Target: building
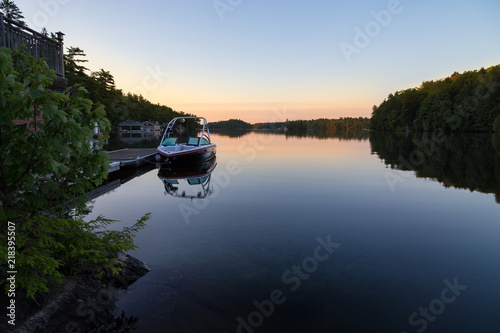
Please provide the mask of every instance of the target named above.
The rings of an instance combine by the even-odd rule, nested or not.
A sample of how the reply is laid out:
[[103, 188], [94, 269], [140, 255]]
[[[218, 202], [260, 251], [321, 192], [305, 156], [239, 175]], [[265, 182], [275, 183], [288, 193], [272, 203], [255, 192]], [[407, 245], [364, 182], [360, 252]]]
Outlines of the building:
[[128, 120], [120, 123], [119, 123], [118, 127], [118, 131], [124, 133], [139, 133], [148, 132], [161, 131], [161, 127], [159, 123], [158, 122], [148, 121], [144, 122], [140, 122], [132, 120]]
[[118, 131], [120, 132], [131, 133], [138, 133], [142, 132], [142, 123], [132, 120], [129, 120], [119, 123], [118, 127]]
[[143, 123], [142, 127], [142, 131], [147, 131], [145, 132], [154, 131], [161, 131], [161, 127], [159, 123], [157, 122], [147, 121]]

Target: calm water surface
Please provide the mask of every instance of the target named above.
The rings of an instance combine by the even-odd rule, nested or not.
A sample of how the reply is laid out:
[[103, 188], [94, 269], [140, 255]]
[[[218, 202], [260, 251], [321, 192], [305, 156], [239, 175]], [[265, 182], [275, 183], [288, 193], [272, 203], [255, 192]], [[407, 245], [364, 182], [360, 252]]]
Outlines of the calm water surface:
[[131, 253], [148, 264], [152, 271], [120, 294], [119, 311], [138, 318], [137, 332], [451, 332], [500, 332], [500, 218], [500, 206], [497, 202], [500, 177], [500, 155], [491, 136], [446, 137], [442, 140], [374, 135], [360, 139], [300, 137], [254, 132], [237, 137], [212, 134], [218, 146], [216, 167], [210, 177], [208, 194], [201, 185], [181, 181], [168, 191], [155, 168], [95, 200], [90, 218], [101, 214], [121, 221], [115, 228], [130, 226], [145, 213], [152, 212], [152, 217], [135, 238], [139, 249]]

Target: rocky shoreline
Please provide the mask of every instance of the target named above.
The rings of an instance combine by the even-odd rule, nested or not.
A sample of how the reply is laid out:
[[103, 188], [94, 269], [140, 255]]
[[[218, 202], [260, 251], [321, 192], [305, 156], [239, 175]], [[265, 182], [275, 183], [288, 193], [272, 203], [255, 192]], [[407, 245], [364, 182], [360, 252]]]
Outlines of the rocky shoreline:
[[120, 290], [124, 289], [149, 272], [150, 270], [143, 262], [121, 251], [118, 255], [118, 261], [125, 264], [120, 273], [103, 282], [99, 282], [85, 277], [74, 277], [70, 279], [62, 286], [53, 290], [44, 298], [42, 303], [26, 299], [18, 299], [18, 312], [14, 329], [4, 321], [0, 324], [0, 331], [26, 333], [52, 333], [119, 332], [128, 332], [134, 329], [137, 318], [133, 317], [128, 317], [123, 313], [117, 315], [117, 295]]

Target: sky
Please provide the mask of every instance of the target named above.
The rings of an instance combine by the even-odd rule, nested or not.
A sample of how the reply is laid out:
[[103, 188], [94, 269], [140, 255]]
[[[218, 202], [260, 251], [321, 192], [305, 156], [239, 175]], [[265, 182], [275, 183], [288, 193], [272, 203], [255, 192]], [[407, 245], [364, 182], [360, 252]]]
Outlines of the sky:
[[370, 117], [373, 105], [379, 105], [391, 92], [420, 86], [422, 82], [444, 78], [456, 71], [462, 72], [500, 64], [500, 2], [496, 0], [353, 0], [349, 1], [327, 0], [87, 0], [14, 0], [23, 13], [28, 26], [38, 31], [44, 27], [50, 32], [62, 31], [65, 35], [65, 47], [80, 47], [87, 55], [87, 67], [94, 72], [103, 69], [113, 74], [118, 89], [142, 95], [152, 102], [169, 106], [174, 109], [206, 117], [210, 122], [237, 118], [251, 123], [306, 119], [350, 117]]

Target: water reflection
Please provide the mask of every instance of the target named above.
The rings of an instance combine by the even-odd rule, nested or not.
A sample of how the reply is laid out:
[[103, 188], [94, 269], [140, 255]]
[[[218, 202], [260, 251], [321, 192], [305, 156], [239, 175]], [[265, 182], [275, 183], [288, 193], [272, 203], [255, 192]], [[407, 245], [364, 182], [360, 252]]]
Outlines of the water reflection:
[[253, 132], [250, 130], [241, 130], [237, 129], [227, 130], [223, 130], [217, 129], [219, 130], [211, 130], [211, 133], [213, 133], [223, 136], [234, 138], [239, 138], [246, 135]]
[[162, 132], [155, 131], [157, 132], [146, 132], [134, 134], [132, 133], [110, 133], [110, 137], [108, 143], [105, 147], [105, 150], [111, 151], [116, 150], [127, 148], [146, 148], [157, 147], [161, 139]]
[[204, 199], [212, 193], [211, 184], [211, 175], [216, 166], [216, 159], [215, 157], [201, 163], [186, 164], [179, 165], [173, 164], [160, 168], [158, 172], [158, 178], [163, 182], [165, 190], [165, 194], [168, 195], [179, 198], [196, 199]]
[[130, 181], [147, 173], [155, 169], [157, 167], [153, 164], [147, 164], [137, 168], [128, 168], [117, 171], [110, 173], [105, 181], [98, 187], [92, 191], [86, 194], [90, 201], [94, 200], [103, 195], [111, 191], [115, 190], [119, 187]]
[[362, 131], [355, 130], [351, 131], [339, 130], [308, 130], [304, 131], [290, 131], [285, 133], [286, 136], [291, 138], [295, 137], [302, 138], [306, 138], [325, 139], [334, 138], [342, 140], [355, 140], [362, 141], [367, 140], [370, 136], [370, 132], [366, 130], [360, 130]]
[[323, 139], [336, 138], [342, 140], [368, 140], [370, 133], [369, 131], [350, 131], [328, 130], [312, 130], [296, 131], [264, 130], [217, 130], [212, 132], [218, 135], [233, 138], [240, 138], [254, 133], [258, 133], [270, 135], [285, 136], [287, 138], [308, 138]]
[[486, 193], [495, 193], [496, 203], [500, 203], [500, 135], [461, 133], [448, 134], [442, 133], [412, 133], [407, 135], [399, 133], [377, 133], [371, 133], [370, 140], [372, 152], [376, 154], [390, 167], [397, 170], [415, 171], [416, 176], [420, 178], [428, 178], [438, 181], [446, 187], [451, 187]]
[[[484, 138], [475, 134], [458, 138], [451, 136], [440, 142], [421, 139], [426, 135], [404, 136], [368, 132], [324, 139], [310, 132], [294, 135], [258, 131], [237, 138], [213, 134], [219, 149], [216, 162], [190, 174], [173, 166], [147, 172], [95, 201], [91, 218], [100, 214], [123, 221], [123, 227], [132, 224], [136, 217], [151, 211], [151, 219], [135, 240], [139, 248], [130, 254], [146, 262], [152, 270], [120, 295], [118, 314], [122, 311], [139, 318], [137, 332], [388, 332], [415, 331], [422, 326], [411, 327], [408, 318], [423, 321], [419, 308], [435, 305], [446, 280], [469, 286], [453, 304], [446, 304], [446, 312], [429, 324], [428, 332], [457, 332], [494, 331], [498, 326], [498, 263], [499, 242], [498, 207], [489, 196], [472, 194], [459, 190], [446, 190], [436, 182], [416, 180], [412, 172], [388, 169], [384, 163], [397, 169], [412, 170], [427, 177], [442, 177], [457, 187], [460, 183], [454, 174], [463, 169], [464, 175], [498, 177], [498, 144], [494, 145], [490, 134]], [[332, 243], [343, 244], [329, 259], [315, 265], [313, 259], [318, 237], [325, 240], [330, 234]], [[407, 183], [394, 193], [387, 188], [384, 172], [405, 174]], [[270, 309], [271, 292], [278, 289], [288, 298], [267, 317], [259, 309]], [[172, 184], [180, 198], [170, 196], [162, 178], [169, 179], [178, 178], [179, 184]], [[209, 188], [215, 192], [202, 199], [190, 198], [202, 196], [205, 175], [211, 178]], [[262, 327], [241, 326], [241, 320], [256, 322], [262, 316]], [[283, 273], [286, 277], [300, 281], [300, 288], [292, 290], [290, 280], [283, 281]], [[399, 159], [416, 162], [422, 154], [422, 164], [408, 167]], [[477, 184], [494, 184], [488, 179]], [[191, 186], [187, 179], [195, 179]]]

